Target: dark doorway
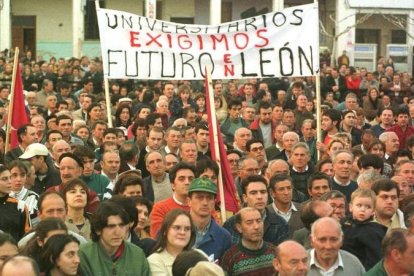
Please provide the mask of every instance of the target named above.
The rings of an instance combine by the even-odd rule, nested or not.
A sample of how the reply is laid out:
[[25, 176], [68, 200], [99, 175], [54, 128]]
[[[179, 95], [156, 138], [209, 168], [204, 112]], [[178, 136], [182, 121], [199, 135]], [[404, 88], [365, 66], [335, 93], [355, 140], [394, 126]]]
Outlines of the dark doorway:
[[21, 55], [27, 50], [32, 50], [32, 56], [36, 58], [36, 16], [12, 16], [12, 47], [19, 47]]

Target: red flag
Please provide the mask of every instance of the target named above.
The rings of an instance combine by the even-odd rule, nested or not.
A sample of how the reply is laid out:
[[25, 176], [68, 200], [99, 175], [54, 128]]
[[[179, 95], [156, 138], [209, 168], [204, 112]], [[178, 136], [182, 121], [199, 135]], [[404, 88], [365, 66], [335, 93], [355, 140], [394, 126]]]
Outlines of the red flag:
[[[223, 187], [225, 203], [225, 207], [226, 211], [237, 212], [240, 208], [240, 203], [237, 197], [237, 193], [229, 162], [228, 161], [226, 151], [224, 147], [223, 141], [219, 125], [217, 120], [213, 121], [211, 106], [213, 109], [215, 104], [211, 105], [209, 97], [209, 93], [213, 93], [209, 91], [208, 78], [205, 79], [206, 101], [207, 113], [209, 118], [208, 122], [210, 133], [209, 137], [210, 139], [210, 149], [213, 162], [214, 161], [220, 160], [220, 167], [222, 178]], [[216, 152], [213, 148], [217, 145], [214, 140], [217, 136], [218, 142], [219, 152], [219, 156], [216, 156]], [[217, 128], [217, 135], [213, 134], [214, 129], [212, 124], [216, 124]], [[217, 198], [220, 199], [220, 195], [218, 194]]]
[[11, 116], [11, 129], [10, 133], [11, 137], [10, 148], [12, 149], [18, 146], [17, 129], [24, 125], [30, 123], [26, 113], [25, 106], [25, 102], [23, 92], [23, 88], [20, 67], [19, 63], [16, 64], [17, 67], [15, 79], [15, 87], [12, 93], [11, 106], [8, 107], [11, 109], [11, 113], [9, 110], [9, 116]]

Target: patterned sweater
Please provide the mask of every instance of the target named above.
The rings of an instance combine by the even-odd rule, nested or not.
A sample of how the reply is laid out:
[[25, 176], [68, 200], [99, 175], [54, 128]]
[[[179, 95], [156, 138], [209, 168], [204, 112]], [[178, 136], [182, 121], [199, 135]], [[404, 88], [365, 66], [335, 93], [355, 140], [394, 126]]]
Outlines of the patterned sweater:
[[263, 242], [262, 248], [258, 250], [250, 250], [243, 246], [241, 243], [233, 245], [230, 249], [226, 251], [221, 260], [220, 264], [223, 269], [226, 273], [226, 275], [232, 276], [233, 275], [247, 275], [252, 276], [271, 275], [274, 273], [274, 269], [272, 265], [272, 261], [274, 257], [274, 250], [275, 246], [267, 242]]

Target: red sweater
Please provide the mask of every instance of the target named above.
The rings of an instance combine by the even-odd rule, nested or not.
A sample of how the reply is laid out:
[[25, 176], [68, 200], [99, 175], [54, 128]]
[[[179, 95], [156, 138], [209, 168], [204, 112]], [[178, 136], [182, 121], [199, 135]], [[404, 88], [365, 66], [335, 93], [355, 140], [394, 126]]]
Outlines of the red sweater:
[[150, 215], [150, 234], [151, 238], [156, 239], [157, 234], [161, 227], [161, 225], [164, 219], [166, 214], [170, 211], [178, 208], [183, 209], [187, 211], [191, 211], [189, 206], [180, 205], [176, 203], [172, 197], [171, 197], [164, 200], [160, 201], [155, 204], [154, 205], [152, 211]]

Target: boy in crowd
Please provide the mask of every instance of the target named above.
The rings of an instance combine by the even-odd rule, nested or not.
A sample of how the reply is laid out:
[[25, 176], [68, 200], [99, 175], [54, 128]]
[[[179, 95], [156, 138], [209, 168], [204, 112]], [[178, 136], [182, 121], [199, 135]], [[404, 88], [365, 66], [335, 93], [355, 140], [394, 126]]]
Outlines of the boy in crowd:
[[362, 189], [358, 189], [352, 193], [349, 208], [351, 213], [351, 217], [345, 220], [342, 226], [344, 236], [342, 249], [347, 251], [358, 257], [367, 271], [376, 264], [382, 257], [381, 242], [387, 231], [386, 227], [373, 221], [372, 220], [375, 208], [375, 194], [372, 190]]

